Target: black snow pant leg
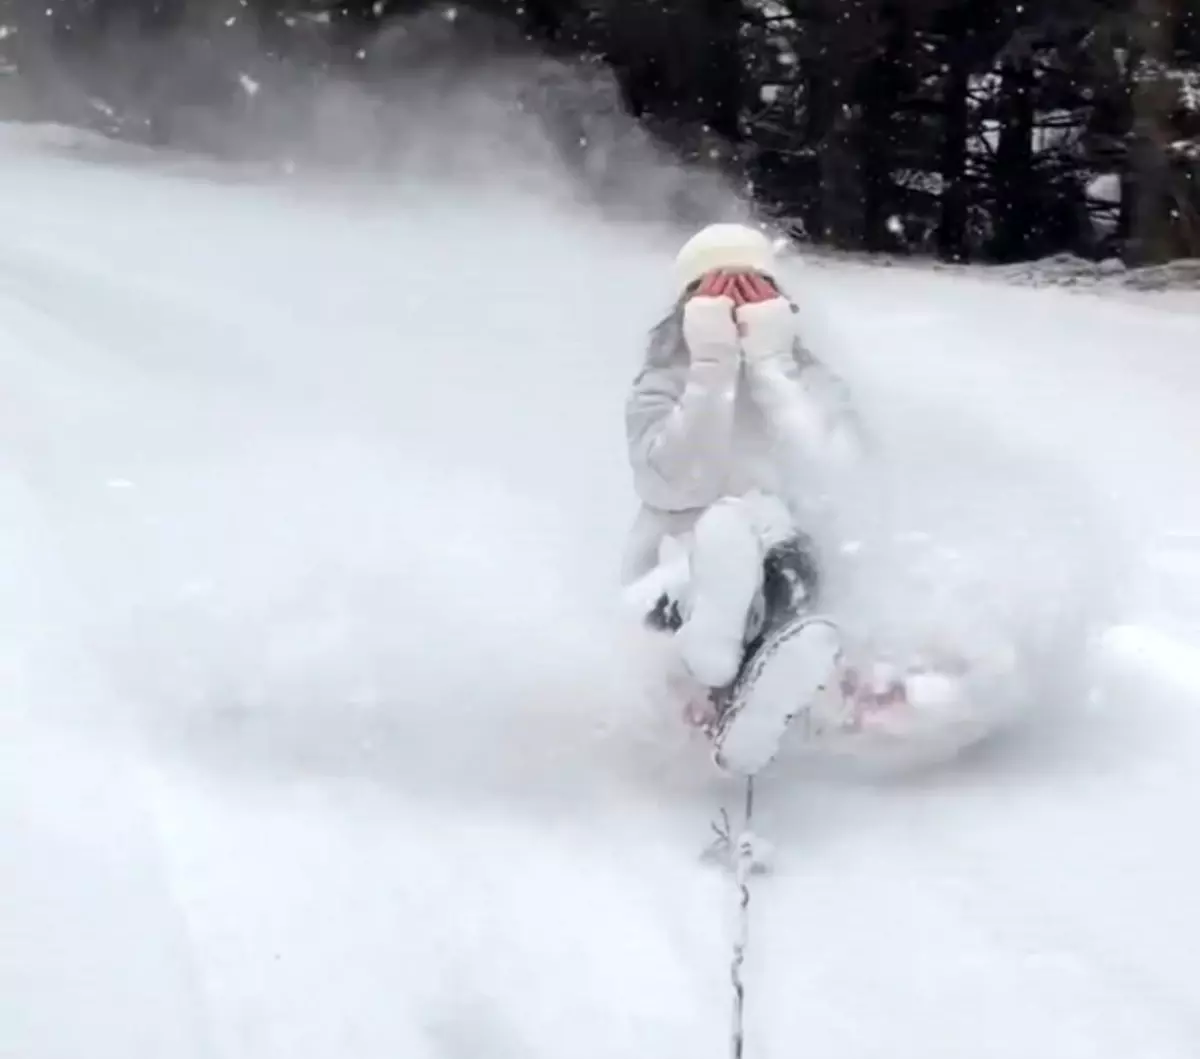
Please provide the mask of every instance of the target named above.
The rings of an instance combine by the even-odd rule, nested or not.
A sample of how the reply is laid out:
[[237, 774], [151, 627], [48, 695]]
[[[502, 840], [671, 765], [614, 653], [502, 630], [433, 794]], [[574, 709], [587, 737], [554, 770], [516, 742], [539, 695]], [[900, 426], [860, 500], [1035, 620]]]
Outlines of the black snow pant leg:
[[[762, 630], [768, 614], [780, 614], [813, 607], [819, 594], [821, 583], [812, 540], [805, 533], [797, 533], [769, 549], [764, 557], [762, 586], [747, 621], [746, 643], [753, 641]], [[660, 631], [677, 632], [683, 623], [681, 602], [664, 591], [645, 618], [646, 625]]]
[[816, 561], [814, 542], [805, 534], [799, 532], [770, 549], [764, 558], [763, 591], [764, 606], [767, 613], [790, 612], [799, 609], [810, 609], [816, 605], [821, 587], [821, 578]]

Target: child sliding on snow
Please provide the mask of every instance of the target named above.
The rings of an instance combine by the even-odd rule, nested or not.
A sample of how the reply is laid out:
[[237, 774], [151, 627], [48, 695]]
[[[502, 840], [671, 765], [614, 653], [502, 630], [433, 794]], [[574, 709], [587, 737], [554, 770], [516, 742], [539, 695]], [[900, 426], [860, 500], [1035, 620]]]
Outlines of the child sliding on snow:
[[[797, 523], [796, 505], [783, 499], [793, 494], [800, 461], [837, 468], [855, 460], [859, 440], [848, 410], [821, 392], [829, 378], [798, 337], [796, 307], [780, 292], [772, 244], [761, 232], [741, 225], [716, 223], [687, 241], [676, 259], [677, 305], [655, 331], [626, 407], [627, 437], [635, 487], [643, 506], [633, 530], [624, 571], [630, 599], [651, 625], [672, 631], [682, 667], [693, 688], [689, 719], [713, 736], [720, 764], [750, 774], [769, 760], [794, 713], [811, 709], [819, 696], [854, 696], [853, 675], [840, 669], [840, 643], [835, 626], [812, 613], [819, 582], [812, 549]], [[757, 683], [733, 710], [730, 691], [772, 612], [810, 613], [802, 628], [779, 646]]]

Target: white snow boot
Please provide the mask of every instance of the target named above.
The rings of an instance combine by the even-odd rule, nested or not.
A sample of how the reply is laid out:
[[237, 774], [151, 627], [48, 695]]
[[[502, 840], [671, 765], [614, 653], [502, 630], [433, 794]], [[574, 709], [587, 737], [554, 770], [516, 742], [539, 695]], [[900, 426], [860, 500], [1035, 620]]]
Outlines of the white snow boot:
[[802, 718], [819, 726], [822, 720], [814, 715], [823, 693], [838, 680], [841, 638], [837, 625], [825, 618], [800, 616], [767, 632], [752, 654], [731, 689], [713, 737], [715, 762], [722, 770], [741, 775], [754, 775], [773, 760], [792, 721]]
[[688, 613], [677, 635], [680, 654], [687, 668], [700, 683], [713, 688], [725, 687], [735, 678], [743, 660], [748, 625], [762, 581], [763, 548], [753, 525], [737, 501], [715, 503], [696, 523], [691, 558], [691, 595]]

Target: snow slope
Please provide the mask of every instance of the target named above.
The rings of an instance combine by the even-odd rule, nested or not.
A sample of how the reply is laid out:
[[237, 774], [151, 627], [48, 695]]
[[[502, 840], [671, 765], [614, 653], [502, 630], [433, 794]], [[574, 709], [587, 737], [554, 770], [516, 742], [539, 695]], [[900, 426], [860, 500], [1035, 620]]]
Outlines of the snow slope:
[[[320, 187], [67, 157], [20, 131], [0, 147], [0, 528], [5, 706], [0, 713], [0, 1055], [7, 1059], [439, 1057], [687, 1057], [728, 1051], [729, 880], [697, 861], [712, 815], [733, 793], [645, 691], [611, 598], [619, 551], [631, 511], [619, 412], [643, 331], [661, 309], [673, 233], [615, 226], [497, 180], [452, 197], [418, 185]], [[797, 293], [825, 352], [856, 388], [890, 465], [859, 522], [868, 553], [885, 542], [869, 513], [973, 547], [990, 562], [943, 601], [929, 567], [907, 563], [872, 603], [879, 621], [912, 606], [952, 621], [972, 591], [987, 617], [1075, 614], [1112, 628], [1089, 655], [1059, 657], [1065, 689], [1080, 669], [1091, 693], [1042, 698], [1017, 736], [955, 769], [876, 786], [787, 771], [762, 784], [760, 826], [778, 845], [777, 873], [755, 883], [748, 983], [749, 1057], [1184, 1057], [1200, 1038], [1200, 923], [1192, 909], [1200, 862], [1186, 838], [1200, 785], [1200, 505], [1194, 494], [1197, 318], [924, 272], [835, 264], [796, 270]]]

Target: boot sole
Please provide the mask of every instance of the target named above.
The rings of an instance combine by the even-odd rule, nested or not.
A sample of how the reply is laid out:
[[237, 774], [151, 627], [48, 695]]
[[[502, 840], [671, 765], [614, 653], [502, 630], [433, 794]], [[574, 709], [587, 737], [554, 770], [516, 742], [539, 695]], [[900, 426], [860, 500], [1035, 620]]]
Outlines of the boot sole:
[[714, 741], [713, 761], [723, 770], [737, 775], [753, 775], [772, 761], [778, 752], [781, 740], [797, 714], [810, 709], [815, 698], [835, 676], [840, 652], [840, 637], [837, 627], [825, 619], [805, 618], [785, 626], [774, 634], [759, 648], [735, 683], [733, 697]]

